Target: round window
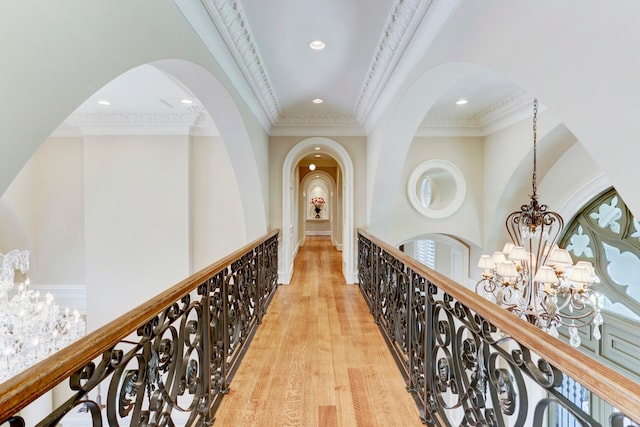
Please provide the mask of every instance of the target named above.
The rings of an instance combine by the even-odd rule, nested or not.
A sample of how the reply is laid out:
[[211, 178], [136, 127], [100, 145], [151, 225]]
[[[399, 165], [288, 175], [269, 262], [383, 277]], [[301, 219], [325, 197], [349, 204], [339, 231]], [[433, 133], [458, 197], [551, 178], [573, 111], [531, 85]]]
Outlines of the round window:
[[424, 216], [431, 218], [443, 218], [451, 215], [459, 209], [463, 202], [466, 192], [466, 186], [464, 177], [458, 168], [450, 162], [443, 160], [430, 160], [422, 163], [414, 169], [409, 179], [408, 186], [408, 197], [413, 207]]

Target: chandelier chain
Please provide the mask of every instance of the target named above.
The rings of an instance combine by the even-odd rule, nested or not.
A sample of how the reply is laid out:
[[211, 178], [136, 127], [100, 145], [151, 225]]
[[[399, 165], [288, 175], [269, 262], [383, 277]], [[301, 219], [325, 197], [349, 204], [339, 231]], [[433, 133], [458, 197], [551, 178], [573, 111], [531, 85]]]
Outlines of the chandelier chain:
[[538, 106], [538, 102], [537, 98], [534, 98], [533, 128], [533, 164], [532, 181], [532, 185], [533, 193], [531, 197], [534, 199], [537, 199], [537, 120]]

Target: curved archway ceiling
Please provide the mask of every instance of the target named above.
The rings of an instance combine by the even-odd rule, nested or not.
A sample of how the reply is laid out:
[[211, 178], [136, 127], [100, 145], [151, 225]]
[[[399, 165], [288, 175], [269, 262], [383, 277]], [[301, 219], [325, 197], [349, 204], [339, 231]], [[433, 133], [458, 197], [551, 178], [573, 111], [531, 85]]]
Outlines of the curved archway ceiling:
[[[411, 43], [421, 43], [424, 51], [429, 43], [412, 36], [428, 21], [432, 25], [442, 25], [455, 7], [455, 0], [445, 7], [431, 7], [435, 1], [411, 0], [407, 1], [381, 0], [362, 2], [355, 0], [332, 0], [324, 2], [300, 2], [296, 0], [276, 0], [268, 2], [253, 0], [201, 0], [199, 7], [186, 9], [183, 3], [175, 2], [217, 60], [221, 56], [214, 49], [213, 33], [223, 40], [234, 63], [222, 65], [235, 86], [253, 88], [240, 93], [257, 117], [267, 117], [261, 123], [270, 123], [269, 134], [285, 134], [293, 128], [298, 135], [314, 134], [319, 127], [327, 134], [365, 135], [364, 123], [385, 98], [380, 96], [401, 71], [398, 61]], [[68, 118], [58, 132], [76, 128], [95, 133], [136, 133], [137, 129], [157, 128], [166, 133], [196, 132], [218, 136], [215, 123], [193, 96], [182, 85], [152, 66], [144, 65], [126, 72], [95, 93]], [[466, 134], [486, 135], [488, 125], [530, 102], [530, 98], [514, 84], [491, 72], [481, 69], [444, 94], [422, 122], [421, 130], [428, 135], [434, 128], [463, 129]], [[307, 44], [318, 37], [327, 43], [325, 50], [313, 51]], [[462, 107], [454, 103], [462, 96], [470, 101]], [[312, 99], [322, 97], [324, 103], [314, 104]], [[182, 99], [193, 99], [193, 104], [181, 104]], [[108, 99], [109, 107], [97, 103]], [[418, 58], [401, 58], [407, 63]]]
[[[236, 87], [251, 89], [239, 91], [254, 113], [272, 135], [285, 134], [295, 128], [296, 134], [306, 134], [319, 127], [334, 134], [366, 134], [364, 125], [376, 112], [384, 109], [381, 103], [390, 98], [381, 96], [396, 79], [404, 79], [403, 73], [420, 59], [401, 56], [413, 46], [425, 52], [431, 41], [457, 7], [459, 1], [413, 0], [375, 0], [364, 2], [356, 0], [330, 0], [319, 2], [301, 2], [297, 0], [202, 0], [190, 3], [174, 0], [177, 6], [223, 68]], [[432, 110], [439, 126], [446, 116], [449, 127], [456, 123], [477, 126], [479, 113], [485, 119], [495, 110], [494, 106], [518, 101], [517, 87], [489, 73], [479, 73], [450, 93], [451, 97], [466, 96], [471, 101], [462, 109], [450, 111], [451, 99], [447, 96]], [[313, 40], [322, 40], [327, 46], [322, 50], [312, 50], [308, 44]], [[222, 56], [219, 51], [221, 44], [229, 50]], [[317, 105], [311, 101], [320, 97], [325, 101]], [[219, 57], [232, 58], [225, 62]]]
[[136, 134], [140, 133], [177, 134], [186, 134], [195, 132], [205, 135], [219, 135], [219, 131], [211, 117], [193, 94], [180, 83], [152, 65], [142, 65], [125, 72], [94, 93], [70, 115], [55, 133], [62, 134], [76, 127], [86, 134]]

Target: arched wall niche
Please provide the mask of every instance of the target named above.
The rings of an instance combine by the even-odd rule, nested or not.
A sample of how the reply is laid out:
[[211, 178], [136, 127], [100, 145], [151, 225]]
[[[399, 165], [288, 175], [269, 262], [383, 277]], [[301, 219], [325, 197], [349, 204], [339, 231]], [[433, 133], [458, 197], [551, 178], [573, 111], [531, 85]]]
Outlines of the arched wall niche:
[[325, 200], [325, 204], [320, 214], [320, 218], [325, 219], [331, 219], [331, 210], [334, 204], [332, 198], [336, 189], [336, 184], [332, 177], [325, 172], [319, 172], [305, 176], [301, 182], [302, 197], [301, 198], [301, 206], [302, 218], [309, 219], [315, 218], [315, 213], [313, 205], [311, 203], [311, 199], [317, 197], [321, 197]]
[[279, 258], [279, 283], [288, 284], [293, 273], [293, 260], [301, 238], [298, 225], [299, 213], [299, 195], [300, 195], [297, 166], [302, 159], [309, 154], [318, 152], [326, 154], [335, 159], [341, 171], [342, 181], [337, 189], [342, 195], [342, 212], [335, 215], [335, 221], [342, 227], [343, 275], [347, 283], [357, 283], [357, 274], [355, 260], [354, 200], [354, 173], [352, 160], [343, 146], [334, 140], [323, 137], [312, 137], [301, 141], [294, 146], [287, 154], [283, 164], [282, 174], [282, 235]]

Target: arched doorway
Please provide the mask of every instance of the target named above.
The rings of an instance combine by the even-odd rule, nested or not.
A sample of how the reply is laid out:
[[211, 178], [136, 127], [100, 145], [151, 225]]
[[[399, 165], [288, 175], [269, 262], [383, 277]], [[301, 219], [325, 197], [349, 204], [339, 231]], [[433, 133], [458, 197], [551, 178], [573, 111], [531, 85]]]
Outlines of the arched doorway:
[[300, 236], [297, 222], [299, 217], [298, 202], [298, 181], [297, 164], [307, 155], [316, 152], [326, 153], [335, 159], [338, 164], [342, 178], [337, 184], [337, 189], [342, 195], [342, 212], [337, 214], [338, 227], [342, 227], [343, 245], [343, 275], [347, 283], [356, 283], [357, 275], [355, 260], [354, 203], [354, 177], [353, 164], [349, 155], [342, 145], [331, 139], [322, 137], [312, 137], [299, 142], [290, 150], [285, 159], [282, 172], [282, 238], [281, 251], [279, 255], [279, 283], [289, 284], [293, 271], [293, 261]]
[[[342, 193], [337, 188], [336, 184], [338, 177], [336, 172], [324, 170], [316, 170], [303, 174], [303, 170], [309, 167], [300, 163], [300, 187], [298, 193], [299, 218], [298, 225], [303, 246], [307, 235], [327, 235], [331, 237], [332, 245], [342, 251], [342, 236], [341, 221], [336, 220], [342, 212]], [[318, 198], [322, 201], [320, 208], [316, 207]], [[325, 169], [336, 169], [335, 167]]]

